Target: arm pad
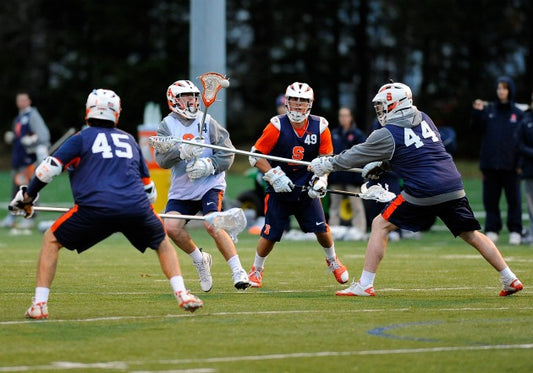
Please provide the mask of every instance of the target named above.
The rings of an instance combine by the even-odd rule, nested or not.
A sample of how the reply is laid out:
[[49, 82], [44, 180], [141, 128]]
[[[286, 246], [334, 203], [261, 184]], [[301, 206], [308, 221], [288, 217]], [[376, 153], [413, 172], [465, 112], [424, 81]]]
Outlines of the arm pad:
[[55, 157], [49, 156], [43, 160], [37, 168], [35, 172], [36, 177], [41, 181], [45, 183], [50, 183], [54, 177], [60, 175], [63, 169], [61, 161]]

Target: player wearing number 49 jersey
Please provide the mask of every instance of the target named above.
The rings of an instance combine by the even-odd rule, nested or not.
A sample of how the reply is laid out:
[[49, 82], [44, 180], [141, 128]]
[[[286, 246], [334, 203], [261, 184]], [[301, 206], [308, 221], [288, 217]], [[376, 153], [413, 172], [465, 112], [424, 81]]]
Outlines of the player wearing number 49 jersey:
[[383, 127], [373, 132], [364, 143], [356, 145], [336, 157], [320, 158], [314, 159], [309, 167], [316, 175], [320, 176], [333, 171], [366, 165], [363, 170], [363, 177], [377, 179], [386, 169], [388, 164], [404, 181], [404, 190], [384, 208], [382, 212], [373, 221], [365, 258], [364, 268], [360, 279], [346, 289], [335, 293], [342, 296], [374, 296], [373, 282], [380, 262], [385, 254], [389, 233], [397, 228], [418, 231], [422, 229], [437, 216], [443, 221], [454, 236], [458, 236], [477, 250], [499, 273], [503, 287], [500, 296], [510, 295], [523, 289], [522, 283], [510, 269], [497, 248], [489, 238], [477, 230], [481, 228], [474, 216], [466, 196], [460, 175], [450, 155], [446, 152], [438, 131], [429, 116], [417, 109], [413, 104], [411, 89], [403, 83], [390, 83], [382, 86], [373, 100], [378, 120]]
[[152, 204], [156, 197], [155, 185], [150, 180], [147, 167], [139, 147], [132, 136], [116, 128], [121, 110], [120, 98], [112, 90], [99, 89], [93, 91], [88, 97], [86, 105], [86, 118], [88, 127], [66, 141], [54, 154], [43, 161], [36, 169], [35, 176], [29, 186], [22, 186], [9, 206], [10, 210], [27, 218], [33, 216], [33, 204], [37, 199], [41, 190], [65, 169], [68, 169], [75, 206], [57, 220], [44, 234], [37, 272], [37, 285], [33, 303], [26, 313], [26, 317], [37, 319], [48, 318], [48, 296], [55, 272], [61, 247], [81, 253], [116, 232], [122, 233], [138, 251], [143, 252], [149, 247], [156, 251], [163, 271], [169, 280], [180, 307], [188, 311], [194, 311], [203, 305], [201, 300], [188, 292], [185, 287], [177, 255], [165, 232], [163, 223], [153, 210]]
[[[250, 164], [264, 173], [264, 178], [268, 183], [265, 200], [265, 221], [257, 247], [254, 263], [249, 275], [252, 287], [262, 287], [262, 277], [264, 265], [267, 256], [272, 250], [276, 242], [280, 241], [284, 230], [291, 216], [295, 216], [303, 232], [314, 232], [326, 255], [326, 263], [339, 283], [346, 283], [350, 277], [346, 268], [338, 259], [335, 250], [333, 239], [326, 221], [320, 198], [324, 197], [327, 184], [327, 176], [315, 179], [306, 166], [267, 160], [263, 158], [250, 157]], [[331, 136], [326, 118], [310, 115], [314, 94], [312, 88], [306, 83], [296, 82], [288, 86], [285, 96], [286, 113], [272, 118], [262, 134], [253, 147], [252, 151], [300, 161], [309, 161], [318, 156], [331, 154], [333, 150]]]

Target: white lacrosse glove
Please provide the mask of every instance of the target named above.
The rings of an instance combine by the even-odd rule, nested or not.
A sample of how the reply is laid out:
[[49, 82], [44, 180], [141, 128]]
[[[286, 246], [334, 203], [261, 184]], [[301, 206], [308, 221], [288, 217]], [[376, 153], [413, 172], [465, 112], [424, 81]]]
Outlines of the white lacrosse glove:
[[149, 184], [145, 185], [144, 186], [144, 190], [151, 204], [154, 204], [157, 198], [157, 190], [153, 181], [152, 180]]
[[327, 179], [327, 175], [326, 175], [319, 177], [315, 175], [314, 174], [312, 178], [310, 181], [310, 187], [308, 190], [308, 196], [313, 199], [318, 198], [322, 198], [326, 195], [328, 182]]
[[294, 186], [293, 182], [286, 175], [278, 165], [276, 168], [272, 168], [268, 171], [267, 171], [263, 177], [265, 181], [269, 182], [277, 193], [291, 192], [293, 190]]
[[[180, 158], [183, 160], [189, 160], [194, 158], [198, 158], [203, 152], [204, 148], [202, 146], [182, 143], [179, 147], [180, 154]], [[203, 144], [205, 140], [198, 138], [194, 138], [196, 139], [190, 140], [196, 143]]]
[[332, 162], [332, 157], [320, 157], [312, 160], [310, 165], [308, 166], [308, 170], [312, 172], [319, 177], [330, 173], [334, 170]]
[[28, 187], [25, 185], [20, 186], [18, 191], [13, 199], [9, 204], [8, 209], [15, 215], [23, 215], [27, 219], [31, 218], [34, 214], [34, 208], [33, 210], [34, 203], [40, 198], [38, 193], [35, 198], [25, 198], [24, 196], [26, 192]]
[[211, 175], [215, 173], [214, 167], [210, 158], [198, 158], [193, 162], [189, 163], [186, 168], [186, 171], [190, 179], [193, 181], [197, 179]]
[[362, 171], [361, 176], [365, 179], [377, 180], [386, 172], [388, 167], [386, 163], [382, 161], [375, 161], [369, 163], [365, 165]]

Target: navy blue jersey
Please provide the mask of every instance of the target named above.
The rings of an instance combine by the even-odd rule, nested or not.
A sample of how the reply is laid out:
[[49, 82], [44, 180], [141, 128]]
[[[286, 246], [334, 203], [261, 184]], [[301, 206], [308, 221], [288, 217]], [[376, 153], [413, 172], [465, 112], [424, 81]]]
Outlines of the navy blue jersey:
[[414, 197], [421, 198], [430, 197], [446, 193], [458, 191], [464, 189], [460, 174], [457, 169], [450, 154], [446, 152], [438, 130], [429, 116], [422, 112], [422, 120], [419, 126], [408, 128], [388, 124], [384, 127], [391, 133], [394, 139], [395, 149], [390, 161], [393, 169], [404, 181], [404, 191]]
[[31, 111], [27, 110], [16, 117], [14, 127], [14, 132], [15, 136], [13, 141], [12, 160], [12, 168], [15, 169], [28, 166], [32, 164], [36, 161], [36, 153], [28, 153], [25, 146], [21, 144], [21, 139], [25, 136], [33, 134], [30, 124], [30, 119]]
[[133, 136], [121, 130], [115, 128], [87, 127], [69, 139], [52, 155], [61, 161], [68, 171], [74, 200], [77, 205], [97, 208], [103, 211], [108, 211], [112, 214], [133, 215], [150, 209], [150, 203], [144, 190], [144, 180], [149, 179], [149, 172], [139, 147]]

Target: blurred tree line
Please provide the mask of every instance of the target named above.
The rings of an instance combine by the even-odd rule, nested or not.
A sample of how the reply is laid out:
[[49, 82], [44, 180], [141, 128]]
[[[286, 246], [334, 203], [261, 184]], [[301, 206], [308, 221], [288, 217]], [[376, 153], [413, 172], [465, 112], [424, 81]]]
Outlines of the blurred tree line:
[[[533, 86], [533, 2], [526, 0], [495, 1], [489, 0], [394, 1], [346, 0], [311, 1], [301, 0], [226, 0], [227, 16], [227, 72], [232, 84], [227, 93], [227, 122], [234, 144], [244, 147], [250, 145], [275, 113], [275, 98], [293, 81], [306, 81], [316, 90], [313, 113], [325, 116], [335, 127], [338, 107], [345, 104], [353, 109], [359, 126], [368, 130], [374, 117], [371, 100], [378, 88], [390, 78], [412, 85], [416, 105], [431, 115], [438, 124], [455, 127], [459, 141], [458, 157], [476, 158], [478, 154], [478, 135], [468, 129], [471, 102], [478, 97], [488, 100], [495, 99], [495, 81], [498, 75], [509, 75], [516, 81], [517, 101], [528, 103]], [[145, 102], [153, 101], [160, 104], [164, 116], [167, 112], [165, 89], [175, 80], [189, 77], [189, 1], [161, 0], [69, 0], [17, 0], [0, 3], [1, 72], [0, 79], [0, 129], [7, 130], [16, 114], [14, 99], [17, 90], [28, 90], [51, 130], [54, 141], [69, 127], [81, 127], [84, 123], [84, 103], [91, 88], [107, 88], [115, 90], [122, 98], [123, 109], [120, 127], [135, 135], [142, 121]]]

